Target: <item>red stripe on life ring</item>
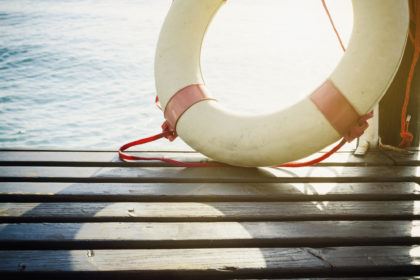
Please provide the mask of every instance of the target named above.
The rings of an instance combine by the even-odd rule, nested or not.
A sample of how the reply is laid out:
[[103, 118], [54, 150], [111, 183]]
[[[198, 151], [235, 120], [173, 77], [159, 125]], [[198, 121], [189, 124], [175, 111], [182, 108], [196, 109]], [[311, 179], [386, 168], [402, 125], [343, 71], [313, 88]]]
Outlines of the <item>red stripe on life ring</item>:
[[350, 142], [356, 138], [361, 136], [368, 126], [367, 119], [371, 118], [374, 114], [370, 113], [360, 116], [352, 105], [342, 93], [336, 87], [329, 79], [316, 90], [311, 94], [310, 99], [316, 106], [337, 132], [346, 139], [346, 141]]
[[165, 108], [164, 112], [164, 116], [171, 128], [176, 132], [176, 125], [179, 119], [190, 107], [199, 102], [206, 100], [215, 100], [208, 96], [205, 85], [198, 84], [194, 84], [183, 88], [174, 94], [168, 102]]

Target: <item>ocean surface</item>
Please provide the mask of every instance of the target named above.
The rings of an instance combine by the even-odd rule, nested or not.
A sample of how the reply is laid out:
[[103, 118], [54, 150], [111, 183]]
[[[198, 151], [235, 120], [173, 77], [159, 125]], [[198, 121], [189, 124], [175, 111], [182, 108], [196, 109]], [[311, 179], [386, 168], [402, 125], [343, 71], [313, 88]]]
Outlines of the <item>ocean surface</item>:
[[[173, 0], [68, 0], [64, 1], [48, 0], [0, 0], [0, 148], [36, 148], [115, 149], [125, 142], [159, 132], [163, 120], [162, 113], [154, 106], [155, 89], [153, 68], [155, 48], [161, 26]], [[233, 110], [250, 114], [257, 114], [287, 107], [309, 94], [333, 71], [342, 54], [324, 11], [320, 0], [229, 0], [220, 10], [207, 33], [202, 51], [202, 64], [205, 80], [213, 95], [225, 106]], [[345, 43], [351, 35], [352, 9], [350, 0], [327, 1]], [[163, 140], [147, 146], [151, 148], [183, 149], [187, 146], [180, 139], [171, 144]]]

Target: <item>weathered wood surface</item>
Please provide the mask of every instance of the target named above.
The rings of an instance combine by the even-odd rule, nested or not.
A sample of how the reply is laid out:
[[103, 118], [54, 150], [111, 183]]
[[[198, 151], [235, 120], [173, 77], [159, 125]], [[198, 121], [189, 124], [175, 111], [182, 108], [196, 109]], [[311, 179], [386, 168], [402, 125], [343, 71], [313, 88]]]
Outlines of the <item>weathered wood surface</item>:
[[112, 201], [116, 202], [123, 201], [206, 201], [271, 201], [346, 200], [415, 200], [420, 199], [420, 185], [413, 182], [383, 182], [361, 183], [82, 183], [18, 182], [0, 182], [0, 201], [36, 201]]
[[390, 159], [397, 165], [406, 166], [410, 165], [411, 166], [419, 166], [420, 164], [420, 153], [416, 152], [413, 151], [413, 152], [406, 154], [399, 153], [395, 152], [388, 152], [387, 154]]
[[25, 244], [29, 247], [48, 249], [58, 248], [161, 248], [211, 247], [270, 246], [295, 246], [299, 244], [303, 246], [311, 246], [328, 245], [332, 246], [347, 245], [416, 244], [420, 241], [420, 228], [419, 221], [301, 221], [297, 222], [206, 222], [184, 223], [77, 223], [36, 223], [4, 224], [0, 225], [0, 247], [14, 249], [21, 244]]
[[[37, 166], [35, 165], [46, 166], [111, 166], [115, 167], [122, 166], [154, 166], [158, 167], [171, 166], [166, 163], [155, 161], [143, 162], [125, 163], [120, 161], [117, 154], [113, 151], [92, 152], [70, 151], [47, 151], [43, 152], [37, 151], [5, 151], [0, 150], [0, 165], [6, 166], [10, 165]], [[370, 166], [393, 165], [394, 162], [384, 153], [380, 151], [375, 151], [363, 156], [354, 156], [352, 152], [338, 152], [334, 154], [329, 158], [319, 164], [319, 166]], [[210, 162], [212, 161], [196, 152], [169, 152], [146, 151], [142, 152], [132, 152], [133, 155], [151, 157], [163, 157], [172, 158], [180, 161], [193, 162]], [[314, 158], [319, 156], [324, 153], [318, 152], [308, 158]]]
[[49, 273], [61, 276], [67, 272], [79, 272], [83, 277], [83, 273], [94, 272], [96, 276], [114, 272], [113, 276], [150, 277], [174, 277], [179, 276], [200, 277], [243, 277], [249, 275], [253, 277], [284, 277], [297, 276], [316, 277], [321, 275], [332, 276], [364, 276], [369, 275], [378, 276], [407, 275], [419, 273], [420, 268], [417, 260], [420, 256], [418, 246], [388, 246], [370, 247], [331, 247], [315, 249], [311, 248], [243, 248], [187, 249], [123, 250], [78, 250], [66, 251], [62, 250], [44, 251], [0, 251], [0, 272], [15, 272], [21, 275], [29, 275], [34, 272]]
[[181, 221], [185, 222], [202, 221], [247, 221], [330, 220], [390, 220], [394, 219], [407, 220], [420, 219], [420, 200], [412, 201], [319, 201], [297, 202], [207, 202], [203, 203], [193, 202], [151, 202], [139, 203], [129, 202], [105, 203], [0, 203], [0, 222], [46, 222], [50, 221], [63, 222], [127, 221], [163, 221], [168, 222]]
[[394, 182], [419, 181], [420, 166], [394, 166], [362, 167], [313, 167], [291, 168], [249, 168], [227, 167], [198, 168], [166, 167], [145, 167], [141, 168], [135, 167], [106, 168], [94, 167], [47, 167], [7, 166], [0, 168], [0, 181], [24, 181], [83, 182], [169, 182], [173, 183], [180, 182], [188, 183], [201, 182], [242, 182], [246, 183], [265, 182], [377, 182], [390, 181]]
[[[340, 279], [351, 277], [378, 279], [413, 279], [420, 274], [419, 259], [420, 224], [419, 213], [420, 190], [418, 152], [409, 157], [400, 158], [388, 153], [376, 152], [375, 156], [360, 158], [350, 157], [348, 152], [341, 153], [321, 166], [306, 168], [246, 168], [224, 167], [197, 169], [167, 167], [157, 162], [134, 164], [117, 162], [115, 152], [80, 152], [0, 151], [0, 275], [1, 279], [32, 277], [73, 279], [122, 278], [188, 278], [193, 279], [236, 278], [259, 279], [263, 278]], [[193, 152], [168, 154], [191, 161], [203, 161], [202, 157]]]

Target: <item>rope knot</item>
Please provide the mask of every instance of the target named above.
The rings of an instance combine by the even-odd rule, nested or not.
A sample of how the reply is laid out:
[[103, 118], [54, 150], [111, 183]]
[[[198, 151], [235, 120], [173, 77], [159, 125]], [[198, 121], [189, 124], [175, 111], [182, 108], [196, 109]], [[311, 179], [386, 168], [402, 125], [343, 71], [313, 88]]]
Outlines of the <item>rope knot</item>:
[[344, 137], [346, 141], [350, 143], [352, 141], [356, 138], [359, 138], [369, 126], [367, 120], [373, 117], [373, 111], [372, 111], [360, 117], [356, 123], [351, 127], [349, 131]]
[[411, 132], [407, 131], [403, 131], [399, 133], [402, 139], [399, 145], [399, 147], [404, 148], [410, 147], [414, 139], [414, 135]]
[[162, 127], [162, 135], [171, 142], [175, 140], [177, 137], [176, 131], [172, 128], [168, 121], [166, 121], [162, 124], [161, 129]]

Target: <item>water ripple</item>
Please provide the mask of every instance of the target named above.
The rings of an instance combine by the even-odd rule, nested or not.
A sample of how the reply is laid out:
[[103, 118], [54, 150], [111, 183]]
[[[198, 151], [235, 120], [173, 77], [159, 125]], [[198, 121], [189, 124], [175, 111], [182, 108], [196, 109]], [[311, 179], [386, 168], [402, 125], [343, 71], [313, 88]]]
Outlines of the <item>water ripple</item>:
[[[158, 132], [162, 119], [162, 114], [154, 105], [155, 90], [153, 68], [155, 48], [161, 25], [172, 1], [168, 0], [100, 0], [87, 1], [77, 0], [58, 1], [52, 0], [0, 0], [0, 147], [114, 148], [128, 140]], [[278, 104], [290, 102], [292, 96], [280, 97], [275, 90], [290, 92], [302, 90], [301, 81], [294, 81], [287, 75], [304, 75], [309, 87], [331, 70], [341, 55], [333, 35], [317, 41], [310, 30], [310, 49], [296, 48], [296, 44], [286, 42], [295, 39], [273, 40], [273, 34], [286, 31], [299, 21], [290, 16], [294, 11], [291, 7], [296, 0], [283, 1], [273, 0], [233, 0], [228, 2], [210, 29], [203, 54], [203, 69], [207, 81], [219, 99], [235, 109], [253, 112]], [[314, 22], [323, 22], [329, 31], [328, 21], [324, 18], [325, 22], [316, 17], [318, 7], [322, 18], [322, 7], [310, 0], [302, 0], [308, 10], [296, 9], [303, 14], [315, 10], [315, 17], [308, 19]], [[314, 61], [324, 63], [319, 65], [304, 60], [309, 56], [314, 56]], [[289, 9], [282, 18], [275, 9]], [[186, 147], [179, 139], [171, 147]], [[325, 56], [333, 56], [331, 63], [325, 63]], [[302, 30], [308, 30], [313, 24], [306, 24]], [[341, 13], [336, 16], [345, 19], [347, 14]], [[150, 146], [161, 146], [164, 141]], [[290, 68], [290, 64], [296, 64], [296, 68]], [[242, 105], [237, 101], [245, 100]], [[254, 81], [254, 76], [261, 80]]]

